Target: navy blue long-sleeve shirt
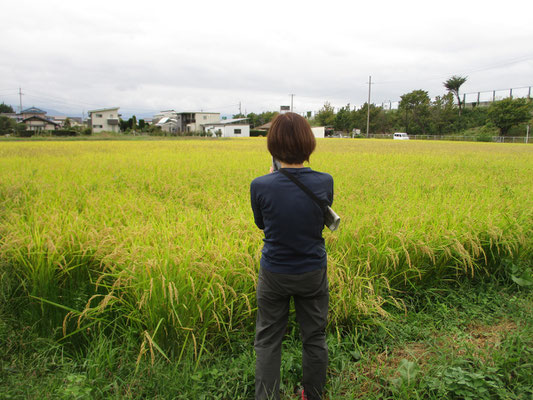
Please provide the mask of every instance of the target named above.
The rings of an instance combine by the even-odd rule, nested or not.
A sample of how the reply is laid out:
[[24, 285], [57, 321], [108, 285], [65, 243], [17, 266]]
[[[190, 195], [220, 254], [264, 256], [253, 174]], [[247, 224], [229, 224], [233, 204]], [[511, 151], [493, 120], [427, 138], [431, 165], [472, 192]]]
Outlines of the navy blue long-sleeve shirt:
[[[264, 244], [260, 263], [261, 267], [277, 273], [298, 274], [326, 267], [327, 257], [322, 231], [324, 227], [324, 218], [321, 208], [304, 192], [293, 182], [277, 171], [267, 175], [259, 177], [253, 180], [250, 187], [252, 208], [256, 226], [264, 231]], [[285, 170], [294, 175], [320, 199], [331, 205], [333, 201], [333, 178], [328, 174], [315, 171], [307, 167], [302, 168], [289, 168]]]

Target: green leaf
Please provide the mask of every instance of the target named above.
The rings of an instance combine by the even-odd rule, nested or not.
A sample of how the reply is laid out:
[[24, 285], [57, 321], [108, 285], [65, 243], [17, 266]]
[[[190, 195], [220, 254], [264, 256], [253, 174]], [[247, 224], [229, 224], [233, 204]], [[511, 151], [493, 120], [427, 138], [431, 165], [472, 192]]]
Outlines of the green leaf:
[[361, 358], [362, 357], [360, 352], [356, 350], [352, 350], [351, 352], [350, 350], [350, 355], [351, 355], [354, 361], [359, 361]]
[[520, 286], [525, 287], [527, 287], [533, 285], [533, 280], [526, 278], [522, 275], [522, 277], [518, 277], [514, 275], [512, 275], [511, 278], [514, 282]]

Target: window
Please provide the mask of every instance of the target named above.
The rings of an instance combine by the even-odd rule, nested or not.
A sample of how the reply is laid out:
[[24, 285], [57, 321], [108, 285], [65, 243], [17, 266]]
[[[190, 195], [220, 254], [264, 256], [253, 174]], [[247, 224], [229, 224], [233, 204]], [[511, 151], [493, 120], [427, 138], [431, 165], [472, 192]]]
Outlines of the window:
[[241, 129], [234, 129], [234, 134], [241, 134]]
[[113, 118], [113, 114], [111, 114], [110, 113], [109, 118]]
[[97, 118], [101, 118], [104, 116], [101, 114], [95, 114], [95, 117]]
[[93, 125], [93, 128], [103, 128], [103, 125]]
[[207, 118], [207, 116], [204, 115], [203, 118], [205, 121]]

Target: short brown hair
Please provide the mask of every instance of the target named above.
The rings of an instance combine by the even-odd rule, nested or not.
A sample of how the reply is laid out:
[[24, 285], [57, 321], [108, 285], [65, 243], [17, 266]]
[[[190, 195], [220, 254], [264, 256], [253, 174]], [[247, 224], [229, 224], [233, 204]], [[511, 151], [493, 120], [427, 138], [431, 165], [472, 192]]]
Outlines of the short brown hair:
[[289, 112], [290, 113], [279, 114], [273, 121], [267, 135], [267, 146], [270, 153], [275, 159], [288, 164], [300, 164], [309, 160], [311, 153], [315, 150], [316, 142], [314, 135], [309, 124], [305, 118], [295, 113]]

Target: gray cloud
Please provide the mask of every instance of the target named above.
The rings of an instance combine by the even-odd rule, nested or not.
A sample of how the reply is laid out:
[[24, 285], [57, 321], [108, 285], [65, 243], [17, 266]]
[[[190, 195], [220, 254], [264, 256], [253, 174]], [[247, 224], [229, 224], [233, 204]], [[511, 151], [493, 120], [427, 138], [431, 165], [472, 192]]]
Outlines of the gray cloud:
[[533, 7], [528, 1], [508, 0], [503, 8], [484, 1], [450, 1], [438, 4], [425, 1], [385, 1], [363, 4], [351, 1], [271, 1], [267, 2], [233, 1], [182, 2], [155, 0], [151, 2], [101, 1], [82, 3], [53, 0], [48, 2], [20, 1], [4, 5], [4, 13], [9, 16], [1, 26], [3, 40], [0, 44], [0, 100], [15, 105], [19, 103], [14, 88], [21, 86], [26, 94], [23, 102], [78, 113], [91, 107], [117, 105], [130, 112], [151, 112], [160, 109], [219, 109], [223, 112], [234, 113], [239, 100], [248, 111], [272, 110], [289, 101], [288, 93], [296, 93], [295, 106], [300, 111], [317, 110], [326, 100], [339, 107], [347, 103], [360, 104], [366, 102], [368, 74], [373, 76], [373, 101], [398, 100], [402, 94], [415, 89], [424, 89], [435, 95], [444, 93], [442, 82], [453, 74], [469, 75], [464, 91], [488, 90], [531, 84], [533, 27], [528, 19]]

